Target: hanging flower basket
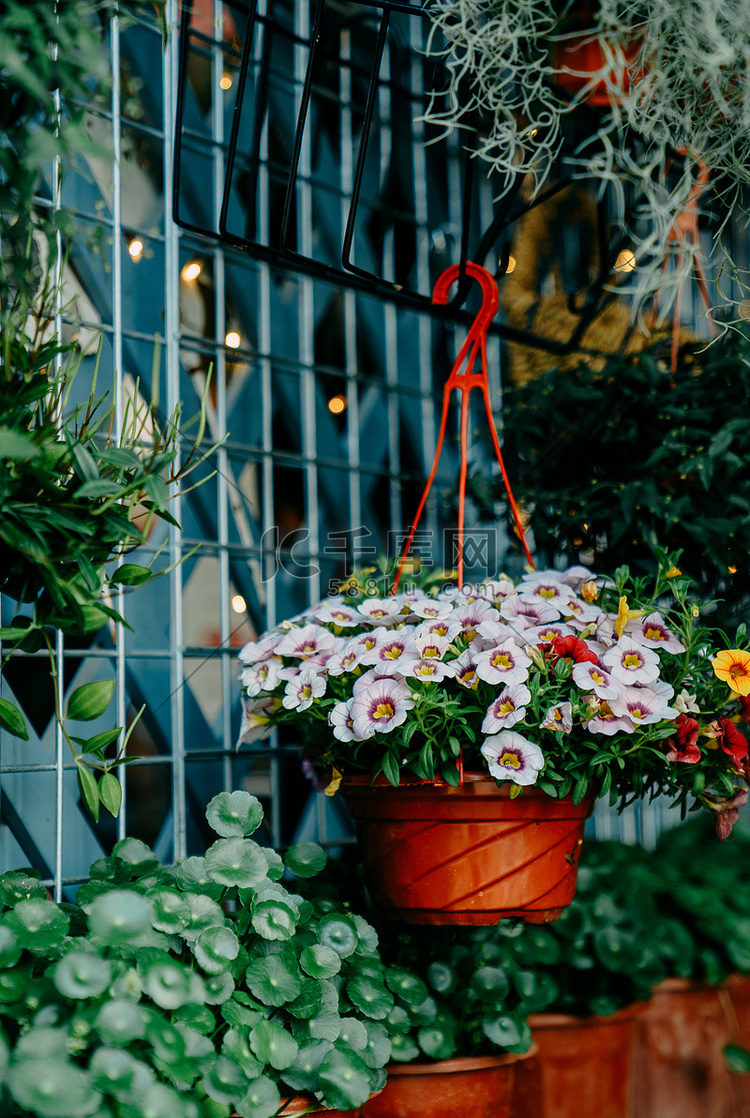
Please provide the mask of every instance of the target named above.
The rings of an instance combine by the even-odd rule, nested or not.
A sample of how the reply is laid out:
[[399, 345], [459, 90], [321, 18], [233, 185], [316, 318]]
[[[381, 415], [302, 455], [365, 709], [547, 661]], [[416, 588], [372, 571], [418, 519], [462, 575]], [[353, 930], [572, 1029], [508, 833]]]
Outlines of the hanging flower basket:
[[592, 807], [591, 798], [575, 805], [570, 797], [558, 801], [531, 787], [515, 800], [486, 773], [466, 773], [459, 788], [425, 781], [404, 782], [395, 788], [381, 778], [372, 785], [369, 776], [346, 776], [340, 787], [356, 824], [359, 842], [374, 897], [393, 914], [410, 923], [475, 925], [494, 924], [504, 917], [521, 917], [535, 924], [555, 921], [574, 897], [578, 862], [585, 820]]
[[456, 1058], [435, 1063], [411, 1064], [392, 1064], [387, 1067], [387, 1085], [380, 1094], [366, 1103], [360, 1112], [363, 1118], [435, 1118], [510, 1118], [516, 1062], [526, 1057], [509, 1054], [498, 1056]]

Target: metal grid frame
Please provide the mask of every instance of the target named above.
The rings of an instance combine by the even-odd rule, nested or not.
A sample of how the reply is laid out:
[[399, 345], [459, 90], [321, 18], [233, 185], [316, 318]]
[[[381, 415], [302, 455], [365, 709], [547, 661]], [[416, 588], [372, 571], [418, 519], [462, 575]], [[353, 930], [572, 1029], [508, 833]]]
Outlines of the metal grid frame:
[[[89, 107], [92, 126], [110, 133], [113, 158], [76, 174], [53, 167], [41, 205], [65, 206], [84, 228], [100, 221], [107, 233], [104, 260], [74, 243], [66, 281], [80, 296], [77, 322], [60, 314], [59, 330], [101, 330], [119, 416], [137, 375], [145, 398], [153, 397], [150, 369], [155, 335], [163, 350], [160, 393], [168, 413], [180, 398], [197, 403], [209, 362], [216, 372], [209, 417], [212, 438], [230, 437], [216, 455], [217, 477], [197, 492], [176, 498], [172, 511], [183, 527], [155, 533], [140, 562], [164, 543], [172, 573], [114, 603], [136, 630], [105, 630], [84, 650], [57, 638], [58, 669], [68, 689], [115, 672], [117, 724], [126, 724], [132, 706], [148, 703], [143, 744], [124, 779], [121, 817], [110, 828], [93, 828], [78, 800], [74, 768], [53, 720], [42, 721], [29, 744], [0, 734], [0, 868], [34, 864], [59, 899], [84, 876], [90, 862], [127, 833], [147, 834], [159, 857], [168, 861], [203, 849], [202, 807], [216, 790], [244, 785], [262, 796], [267, 806], [267, 841], [278, 846], [301, 836], [339, 843], [351, 833], [339, 808], [308, 789], [296, 771], [296, 743], [273, 741], [252, 755], [234, 750], [239, 718], [236, 643], [319, 599], [327, 579], [408, 521], [411, 493], [418, 493], [434, 453], [438, 394], [463, 330], [350, 287], [339, 288], [306, 275], [274, 271], [268, 263], [183, 232], [175, 225], [170, 184], [174, 155], [173, 130], [178, 67], [177, 0], [167, 0], [170, 38], [163, 52], [157, 25], [142, 20], [124, 29], [114, 19], [109, 30], [113, 83], [111, 105]], [[216, 33], [209, 52], [202, 123], [213, 217], [219, 221], [227, 147], [227, 117], [221, 85], [225, 66], [221, 0], [210, 0], [210, 24]], [[428, 276], [436, 239], [428, 223], [424, 157], [415, 125], [417, 264], [419, 283]], [[650, 842], [664, 823], [662, 809], [649, 808], [618, 817], [597, 808], [597, 832]], [[301, 248], [313, 250], [308, 149], [303, 140], [297, 201]], [[351, 188], [351, 108], [346, 88], [341, 89], [340, 126], [349, 156], [341, 166], [342, 194]], [[297, 515], [295, 546], [279, 553], [273, 532], [290, 508]], [[199, 294], [181, 278], [181, 268], [197, 258], [207, 279]], [[498, 338], [489, 339], [492, 391], [499, 403], [501, 353]], [[373, 529], [372, 539], [351, 535], [345, 554], [326, 547], [362, 526]], [[335, 419], [325, 405], [335, 388], [345, 400], [344, 420]], [[289, 559], [319, 568], [304, 580], [288, 574]], [[478, 199], [483, 222], [492, 220], [489, 188]], [[39, 669], [33, 658], [20, 656], [32, 685]], [[437, 534], [440, 518], [435, 503], [428, 511], [428, 526]], [[440, 481], [451, 482], [454, 464], [447, 453]], [[305, 77], [301, 55], [292, 81], [298, 90]], [[226, 344], [229, 329], [243, 332], [239, 347]], [[145, 248], [137, 260], [128, 250], [137, 237]], [[243, 596], [246, 613], [233, 612], [232, 597]], [[5, 677], [1, 693], [21, 701]], [[259, 189], [267, 200], [271, 185], [261, 177]], [[305, 33], [305, 7], [299, 6], [300, 34]], [[451, 189], [451, 206], [459, 207], [458, 190]], [[3, 601], [3, 624], [13, 604]], [[457, 187], [456, 163], [448, 172]]]

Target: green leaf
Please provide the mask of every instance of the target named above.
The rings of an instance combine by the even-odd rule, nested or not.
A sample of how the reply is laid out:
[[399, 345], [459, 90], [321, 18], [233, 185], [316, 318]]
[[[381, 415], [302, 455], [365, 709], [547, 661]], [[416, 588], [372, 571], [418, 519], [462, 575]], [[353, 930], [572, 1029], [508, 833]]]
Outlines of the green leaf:
[[287, 867], [296, 876], [304, 878], [310, 878], [321, 872], [327, 862], [327, 853], [315, 842], [299, 842], [290, 848], [287, 852], [284, 859]]
[[122, 801], [122, 789], [119, 781], [115, 775], [109, 772], [105, 772], [102, 776], [99, 783], [99, 795], [101, 802], [113, 817], [117, 817], [119, 813]]
[[117, 568], [108, 581], [114, 584], [118, 584], [130, 586], [138, 586], [143, 584], [153, 577], [154, 577], [151, 568], [133, 563], [126, 563]]
[[731, 1073], [744, 1074], [750, 1073], [750, 1051], [743, 1047], [731, 1044], [726, 1044], [723, 1049], [723, 1053], [726, 1064]]
[[398, 787], [400, 780], [400, 775], [398, 761], [393, 753], [387, 752], [383, 758], [382, 765], [382, 770], [387, 779], [392, 786]]
[[120, 946], [138, 937], [152, 926], [152, 905], [147, 899], [132, 891], [122, 890], [112, 890], [94, 899], [88, 911], [89, 928], [93, 936], [104, 944]]
[[147, 1019], [144, 1009], [130, 1000], [119, 998], [115, 998], [104, 1002], [94, 1022], [94, 1027], [105, 1043], [117, 1047], [125, 1046], [135, 1040], [145, 1036]]
[[270, 899], [257, 903], [253, 906], [251, 921], [253, 929], [266, 940], [276, 940], [281, 941], [288, 940], [293, 936], [297, 926], [295, 914], [291, 907], [278, 900]]
[[317, 1089], [318, 1069], [324, 1058], [332, 1049], [331, 1042], [324, 1040], [313, 1040], [299, 1046], [295, 1062], [285, 1069], [284, 1080], [293, 1090], [311, 1093]]
[[115, 679], [96, 681], [84, 685], [74, 690], [68, 701], [66, 717], [76, 721], [88, 721], [100, 717], [106, 710], [111, 700], [115, 686]]
[[252, 994], [263, 1004], [279, 1007], [294, 1000], [300, 994], [302, 987], [301, 980], [288, 963], [279, 956], [273, 955], [263, 958], [253, 959], [247, 967], [245, 975], [247, 985]]
[[281, 1099], [278, 1089], [271, 1079], [262, 1076], [252, 1081], [244, 1095], [236, 1104], [237, 1113], [243, 1118], [270, 1118], [279, 1110]]
[[78, 786], [84, 801], [95, 821], [99, 820], [99, 788], [94, 773], [86, 764], [76, 761], [77, 771]]
[[248, 1087], [248, 1080], [239, 1065], [225, 1055], [220, 1055], [212, 1068], [200, 1083], [210, 1099], [229, 1104], [236, 1104], [246, 1092]]
[[257, 798], [242, 790], [231, 792], [222, 792], [212, 798], [206, 809], [206, 819], [214, 831], [221, 836], [227, 838], [248, 836], [255, 832], [262, 822], [264, 814], [261, 803]]
[[358, 943], [358, 939], [353, 922], [346, 916], [331, 914], [321, 919], [318, 926], [318, 939], [319, 943], [332, 949], [342, 958], [346, 958], [356, 950]]
[[230, 927], [212, 926], [202, 931], [193, 945], [193, 950], [198, 961], [205, 971], [211, 974], [218, 974], [230, 969], [230, 965], [239, 954], [239, 941], [234, 931]]
[[23, 717], [20, 711], [13, 703], [6, 699], [0, 698], [0, 726], [13, 735], [23, 740], [28, 741], [28, 731]]
[[53, 948], [60, 945], [68, 932], [70, 921], [65, 912], [51, 900], [34, 898], [17, 902], [13, 911], [3, 917], [4, 922], [12, 931], [21, 945], [36, 954], [45, 955]]
[[318, 1089], [325, 1105], [332, 1108], [349, 1110], [364, 1105], [370, 1095], [371, 1074], [365, 1062], [352, 1051], [340, 1051], [334, 1047], [325, 1057], [318, 1068]]
[[83, 483], [72, 495], [74, 500], [80, 500], [93, 501], [102, 498], [115, 497], [119, 496], [122, 491], [121, 486], [114, 481], [103, 479], [97, 477]]
[[112, 978], [112, 968], [108, 961], [98, 956], [82, 951], [71, 951], [56, 964], [52, 972], [54, 984], [63, 995], [74, 1000], [97, 997], [107, 989]]
[[225, 886], [236, 886], [240, 888], [256, 888], [267, 876], [268, 863], [260, 847], [253, 840], [238, 838], [218, 839], [207, 851], [204, 859], [206, 871], [210, 879]]
[[250, 1031], [249, 1038], [251, 1048], [256, 1057], [265, 1064], [269, 1064], [277, 1070], [283, 1070], [291, 1065], [297, 1057], [298, 1051], [298, 1044], [291, 1035], [282, 1027], [269, 1021], [261, 1021]]
[[66, 430], [64, 433], [66, 445], [73, 461], [73, 465], [76, 473], [83, 482], [92, 481], [99, 478], [99, 472], [95, 459], [82, 443], [70, 432]]
[[329, 947], [318, 944], [303, 948], [300, 958], [301, 968], [314, 979], [321, 979], [333, 977], [341, 969], [342, 959], [338, 953]]
[[40, 450], [28, 436], [10, 428], [0, 427], [0, 460], [13, 460], [18, 461], [31, 460], [39, 455]]
[[375, 1020], [381, 1020], [387, 1017], [394, 1004], [393, 996], [381, 983], [366, 975], [358, 975], [348, 982], [346, 988], [347, 995], [353, 1004], [359, 1008], [366, 1016]]
[[438, 1060], [447, 1060], [456, 1053], [457, 1047], [454, 1035], [448, 1030], [433, 1026], [420, 1029], [417, 1037], [419, 1045], [424, 1053], [431, 1059]]
[[411, 971], [405, 968], [389, 967], [385, 974], [386, 983], [390, 990], [401, 998], [407, 1005], [414, 1006], [420, 1005], [428, 995], [428, 990], [424, 981]]
[[191, 998], [191, 973], [189, 969], [166, 955], [143, 968], [143, 989], [154, 1002], [163, 1009], [174, 1010], [186, 1004]]
[[24, 1059], [16, 1063], [8, 1073], [7, 1088], [18, 1105], [39, 1118], [82, 1118], [97, 1111], [100, 1097], [92, 1088], [85, 1072], [59, 1057], [42, 1059]]
[[471, 993], [483, 1001], [491, 1003], [502, 1001], [509, 989], [509, 982], [505, 971], [496, 967], [481, 967], [473, 974], [469, 989]]

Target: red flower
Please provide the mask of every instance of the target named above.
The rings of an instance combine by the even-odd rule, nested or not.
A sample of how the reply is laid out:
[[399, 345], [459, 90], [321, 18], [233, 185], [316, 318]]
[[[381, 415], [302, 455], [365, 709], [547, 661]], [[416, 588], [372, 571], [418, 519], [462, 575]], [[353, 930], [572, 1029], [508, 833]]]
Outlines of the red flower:
[[584, 640], [574, 636], [556, 637], [552, 643], [553, 658], [552, 663], [556, 663], [559, 658], [571, 659], [574, 663], [590, 662], [597, 663], [598, 659], [596, 654], [590, 649]]
[[744, 736], [730, 720], [725, 718], [720, 718], [711, 724], [711, 728], [714, 732], [717, 743], [726, 754], [731, 757], [738, 767], [748, 754], [748, 743]]
[[731, 798], [718, 805], [707, 803], [715, 815], [715, 825], [717, 837], [722, 840], [730, 836], [733, 826], [739, 818], [739, 809], [748, 801], [748, 789], [741, 789]]
[[699, 731], [699, 722], [683, 713], [678, 716], [676, 723], [676, 736], [667, 739], [667, 745], [670, 747], [666, 759], [672, 762], [677, 761], [693, 764], [701, 760], [701, 754], [697, 743]]

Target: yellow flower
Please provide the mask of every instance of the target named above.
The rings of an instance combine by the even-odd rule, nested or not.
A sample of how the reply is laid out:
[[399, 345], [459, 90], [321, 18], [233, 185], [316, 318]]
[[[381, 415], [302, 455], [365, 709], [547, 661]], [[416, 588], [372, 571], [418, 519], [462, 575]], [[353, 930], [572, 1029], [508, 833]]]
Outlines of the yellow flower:
[[680, 576], [682, 573], [680, 569], [676, 566], [672, 566], [665, 574], [665, 578], [670, 579]]
[[615, 622], [615, 630], [618, 640], [621, 636], [627, 623], [631, 620], [644, 616], [646, 612], [645, 610], [632, 610], [628, 608], [627, 597], [623, 596], [619, 600], [617, 616]]
[[329, 797], [334, 795], [337, 792], [342, 780], [343, 774], [334, 767], [332, 769], [332, 778], [331, 780], [324, 790], [324, 794]]
[[712, 666], [717, 677], [727, 684], [731, 690], [742, 696], [750, 695], [750, 652], [737, 649], [720, 650], [712, 661]]
[[584, 583], [580, 588], [581, 595], [586, 602], [590, 604], [596, 601], [599, 595], [599, 591], [594, 580], [593, 579]]

